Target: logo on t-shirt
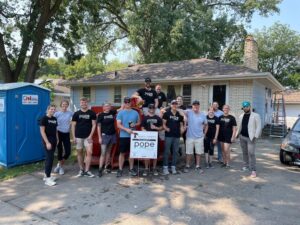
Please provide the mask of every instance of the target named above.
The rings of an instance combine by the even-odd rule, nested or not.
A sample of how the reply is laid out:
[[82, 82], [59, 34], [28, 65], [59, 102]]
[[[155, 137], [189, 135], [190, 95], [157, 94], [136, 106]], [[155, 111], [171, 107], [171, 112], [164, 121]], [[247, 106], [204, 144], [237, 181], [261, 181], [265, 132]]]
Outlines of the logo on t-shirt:
[[58, 122], [55, 120], [48, 120], [48, 123], [56, 124]]
[[156, 124], [157, 123], [157, 119], [147, 119], [147, 123], [151, 123]]
[[153, 97], [153, 93], [151, 92], [145, 92], [145, 94], [146, 96]]
[[179, 120], [179, 117], [170, 115], [170, 119], [177, 121]]
[[106, 115], [108, 116], [104, 116], [104, 119], [113, 119], [113, 115]]
[[90, 119], [90, 115], [79, 115], [79, 119]]
[[215, 123], [215, 120], [213, 119], [207, 119], [207, 122], [213, 124]]
[[221, 118], [221, 121], [225, 121], [223, 122], [228, 123], [230, 122], [230, 119], [228, 118]]

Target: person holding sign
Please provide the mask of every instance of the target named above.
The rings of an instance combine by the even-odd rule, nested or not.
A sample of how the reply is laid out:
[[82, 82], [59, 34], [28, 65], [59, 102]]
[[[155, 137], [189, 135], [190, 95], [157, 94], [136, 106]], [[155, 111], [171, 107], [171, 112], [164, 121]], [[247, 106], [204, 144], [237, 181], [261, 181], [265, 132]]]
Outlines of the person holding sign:
[[176, 168], [177, 154], [177, 153], [179, 149], [180, 135], [184, 132], [184, 128], [183, 124], [184, 122], [184, 118], [179, 112], [177, 109], [178, 103], [176, 100], [172, 100], [171, 103], [171, 110], [167, 110], [163, 115], [163, 127], [165, 131], [165, 146], [163, 158], [163, 172], [164, 176], [169, 174], [168, 167], [168, 161], [170, 150], [171, 148], [172, 150], [172, 165], [171, 163], [172, 174], [177, 174]]
[[[124, 100], [124, 104], [123, 109], [118, 112], [116, 120], [117, 120], [117, 126], [120, 130], [119, 149], [120, 153], [119, 158], [119, 169], [117, 173], [117, 177], [121, 177], [123, 173], [123, 167], [125, 159], [125, 153], [126, 153], [131, 150], [130, 149], [130, 137], [132, 133], [136, 130], [136, 126], [140, 125], [140, 120], [138, 112], [131, 108], [131, 100], [129, 97], [125, 97]], [[134, 164], [134, 160], [133, 158], [129, 158], [130, 169], [129, 172], [131, 176], [136, 176], [137, 172], [133, 169]]]
[[[142, 130], [147, 131], [159, 131], [163, 130], [162, 124], [162, 120], [159, 116], [155, 115], [155, 108], [154, 104], [149, 104], [148, 107], [148, 115], [144, 117], [143, 121], [142, 122]], [[147, 176], [148, 174], [149, 167], [150, 161], [151, 160], [147, 159], [145, 161], [145, 169], [143, 173], [143, 176]], [[153, 159], [153, 175], [156, 176], [158, 175], [158, 171], [156, 168], [157, 163], [157, 159]]]

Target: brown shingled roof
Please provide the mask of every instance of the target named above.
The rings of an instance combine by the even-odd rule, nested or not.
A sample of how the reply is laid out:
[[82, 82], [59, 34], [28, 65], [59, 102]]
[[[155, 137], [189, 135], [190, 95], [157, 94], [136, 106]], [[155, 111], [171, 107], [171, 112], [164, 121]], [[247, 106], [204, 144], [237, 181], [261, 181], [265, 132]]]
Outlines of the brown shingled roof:
[[299, 103], [300, 105], [300, 90], [288, 90], [290, 91], [286, 91], [284, 96], [285, 100], [285, 103], [288, 104], [297, 104]]
[[162, 63], [146, 64], [142, 64], [136, 65], [120, 70], [116, 72], [108, 72], [90, 77], [75, 80], [71, 80], [65, 83], [66, 84], [104, 82], [125, 81], [129, 81], [133, 80], [138, 81], [143, 81], [147, 77], [151, 77], [152, 80], [159, 80], [163, 79], [168, 80], [179, 80], [183, 78], [188, 79], [196, 79], [208, 76], [220, 75], [224, 75], [243, 76], [251, 74], [259, 74], [260, 72], [243, 66], [239, 66], [227, 64], [204, 58], [199, 58], [201, 59], [196, 59], [180, 61]]

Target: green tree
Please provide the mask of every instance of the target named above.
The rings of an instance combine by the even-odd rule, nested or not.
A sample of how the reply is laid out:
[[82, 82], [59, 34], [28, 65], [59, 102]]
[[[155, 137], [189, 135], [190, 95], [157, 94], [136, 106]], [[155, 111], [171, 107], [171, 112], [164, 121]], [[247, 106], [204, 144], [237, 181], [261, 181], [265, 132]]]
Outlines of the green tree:
[[291, 82], [297, 81], [295, 73], [296, 74], [297, 70], [300, 66], [300, 35], [295, 30], [291, 30], [289, 26], [277, 23], [269, 28], [264, 28], [260, 31], [257, 31], [254, 35], [258, 44], [259, 54], [259, 71], [269, 72], [283, 84], [286, 85], [291, 85], [290, 81]]

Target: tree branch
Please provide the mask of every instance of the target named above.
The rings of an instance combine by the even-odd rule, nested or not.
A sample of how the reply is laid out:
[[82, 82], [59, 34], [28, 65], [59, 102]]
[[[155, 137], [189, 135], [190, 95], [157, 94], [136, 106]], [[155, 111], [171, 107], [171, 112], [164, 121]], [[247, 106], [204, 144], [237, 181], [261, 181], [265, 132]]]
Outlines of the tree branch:
[[0, 67], [5, 77], [5, 81], [7, 81], [10, 79], [7, 79], [9, 75], [10, 77], [12, 72], [11, 69], [7, 55], [4, 42], [3, 36], [0, 32]]

